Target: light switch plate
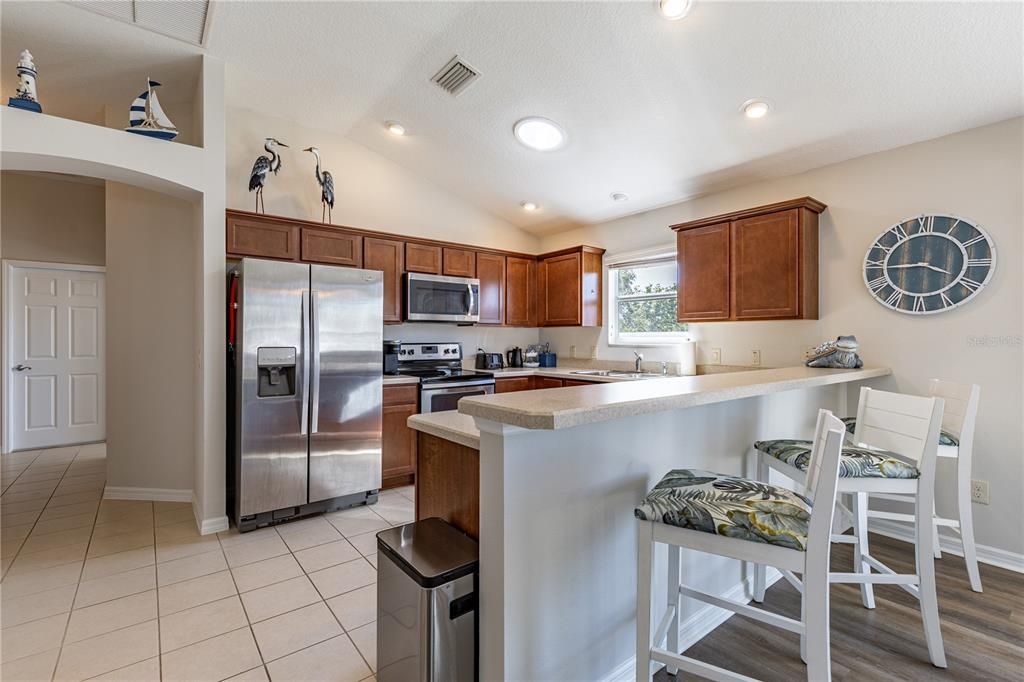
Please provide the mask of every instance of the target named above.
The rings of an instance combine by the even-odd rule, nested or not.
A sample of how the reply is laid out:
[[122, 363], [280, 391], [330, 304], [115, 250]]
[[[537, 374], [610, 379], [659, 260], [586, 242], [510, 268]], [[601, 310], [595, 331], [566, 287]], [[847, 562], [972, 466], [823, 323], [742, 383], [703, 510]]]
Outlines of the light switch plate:
[[712, 348], [710, 352], [710, 364], [717, 365], [721, 364], [722, 360], [722, 353], [721, 348]]

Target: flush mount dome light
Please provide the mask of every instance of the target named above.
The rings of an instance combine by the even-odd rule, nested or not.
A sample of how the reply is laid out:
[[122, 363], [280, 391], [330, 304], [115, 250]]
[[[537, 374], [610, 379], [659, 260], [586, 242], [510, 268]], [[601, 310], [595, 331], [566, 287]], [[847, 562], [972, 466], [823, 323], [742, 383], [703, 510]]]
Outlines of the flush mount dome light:
[[669, 20], [679, 20], [685, 17], [690, 11], [694, 0], [657, 0], [658, 8], [663, 17]]
[[539, 151], [553, 151], [563, 146], [566, 138], [564, 130], [552, 120], [540, 117], [527, 117], [516, 122], [513, 129], [514, 135], [519, 142], [528, 148]]
[[610, 196], [613, 201], [618, 202], [623, 202], [628, 201], [629, 197], [626, 193], [620, 192], [613, 192]]
[[395, 121], [389, 121], [385, 122], [386, 129], [392, 134], [398, 136], [403, 136], [406, 134], [406, 130], [404, 126], [399, 123]]
[[762, 118], [768, 114], [771, 108], [769, 102], [759, 99], [752, 99], [745, 102], [742, 106], [742, 111], [747, 118], [756, 119]]
[[528, 212], [536, 211], [540, 208], [538, 204], [529, 201], [525, 201], [520, 204], [523, 209]]

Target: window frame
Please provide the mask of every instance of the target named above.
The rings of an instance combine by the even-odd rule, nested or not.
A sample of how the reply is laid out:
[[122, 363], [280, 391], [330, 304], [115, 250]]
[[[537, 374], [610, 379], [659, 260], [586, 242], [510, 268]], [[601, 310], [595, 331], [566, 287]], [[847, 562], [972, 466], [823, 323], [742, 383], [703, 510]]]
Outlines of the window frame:
[[641, 251], [621, 254], [606, 260], [606, 291], [608, 330], [608, 345], [630, 347], [655, 347], [676, 345], [683, 341], [692, 340], [688, 323], [682, 323], [685, 328], [679, 331], [667, 332], [645, 332], [623, 333], [618, 331], [619, 323], [619, 301], [663, 300], [676, 297], [676, 291], [657, 294], [639, 294], [620, 297], [618, 293], [618, 270], [632, 267], [636, 268], [649, 267], [671, 263], [676, 265], [676, 252], [674, 247], [660, 247]]

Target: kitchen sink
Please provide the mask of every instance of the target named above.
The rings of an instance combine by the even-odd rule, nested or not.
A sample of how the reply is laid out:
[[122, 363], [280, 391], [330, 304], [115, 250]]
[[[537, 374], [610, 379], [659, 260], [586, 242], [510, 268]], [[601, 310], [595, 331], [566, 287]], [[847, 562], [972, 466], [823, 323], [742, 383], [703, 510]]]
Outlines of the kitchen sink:
[[620, 378], [626, 378], [639, 379], [648, 378], [656, 376], [661, 376], [647, 370], [635, 371], [611, 370], [577, 370], [571, 372], [571, 374], [587, 376], [596, 376]]

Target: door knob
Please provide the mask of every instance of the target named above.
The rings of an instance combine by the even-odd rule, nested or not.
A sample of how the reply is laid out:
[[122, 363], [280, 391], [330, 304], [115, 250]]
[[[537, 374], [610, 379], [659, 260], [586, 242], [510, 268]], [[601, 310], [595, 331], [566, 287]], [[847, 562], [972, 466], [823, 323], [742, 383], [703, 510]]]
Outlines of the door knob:
[[19, 364], [13, 368], [15, 371], [19, 371], [31, 370], [32, 368], [31, 366], [27, 366], [22, 364]]

